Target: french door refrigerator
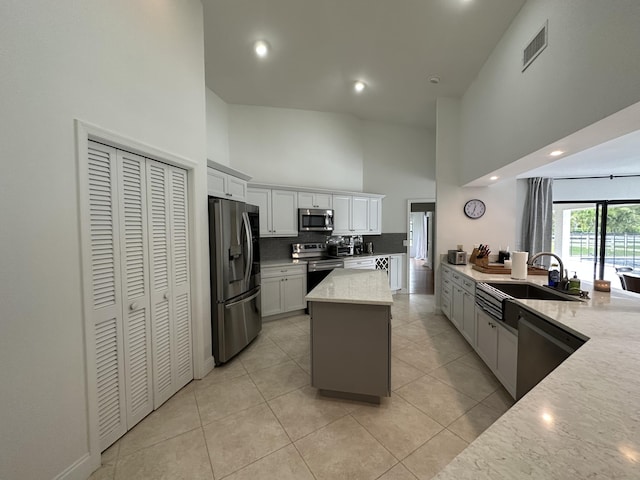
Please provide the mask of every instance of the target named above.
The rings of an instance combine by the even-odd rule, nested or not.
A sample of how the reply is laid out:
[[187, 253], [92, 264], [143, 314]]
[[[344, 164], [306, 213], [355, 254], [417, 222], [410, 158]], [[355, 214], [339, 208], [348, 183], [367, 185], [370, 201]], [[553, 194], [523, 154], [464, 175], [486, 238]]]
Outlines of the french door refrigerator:
[[225, 363], [251, 342], [261, 330], [262, 326], [260, 303], [260, 291], [259, 224], [258, 207], [240, 202], [208, 196], [209, 226], [211, 299], [212, 349], [216, 366]]

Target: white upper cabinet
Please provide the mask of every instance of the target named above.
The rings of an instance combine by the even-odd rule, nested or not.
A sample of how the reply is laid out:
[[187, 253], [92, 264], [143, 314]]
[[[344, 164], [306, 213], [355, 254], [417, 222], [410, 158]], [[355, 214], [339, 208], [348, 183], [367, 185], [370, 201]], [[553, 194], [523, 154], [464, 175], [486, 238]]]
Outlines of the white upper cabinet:
[[307, 208], [332, 209], [332, 195], [328, 193], [298, 192], [298, 208]]
[[247, 198], [247, 203], [259, 206], [260, 234], [261, 237], [289, 237], [298, 235], [297, 215], [298, 203], [297, 192], [293, 191], [261, 188], [254, 188], [252, 187], [248, 189]]
[[381, 234], [381, 198], [374, 197], [370, 197], [369, 199], [368, 212], [369, 210], [368, 234]]
[[223, 198], [239, 201], [245, 201], [247, 197], [247, 182], [242, 179], [221, 171], [208, 167], [207, 172], [207, 187], [208, 195]]
[[333, 197], [334, 221], [334, 235], [343, 235], [380, 234], [381, 214], [381, 197], [376, 197], [353, 195], [339, 195], [335, 194]]

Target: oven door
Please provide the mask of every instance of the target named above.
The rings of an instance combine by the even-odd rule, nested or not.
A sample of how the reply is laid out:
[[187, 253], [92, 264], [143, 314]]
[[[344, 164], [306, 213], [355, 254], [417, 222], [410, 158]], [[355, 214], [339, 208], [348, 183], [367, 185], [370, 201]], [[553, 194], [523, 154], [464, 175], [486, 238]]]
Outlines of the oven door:
[[344, 268], [344, 262], [341, 260], [337, 260], [329, 262], [325, 261], [317, 265], [312, 262], [308, 264], [307, 281], [307, 294], [314, 288], [336, 268]]

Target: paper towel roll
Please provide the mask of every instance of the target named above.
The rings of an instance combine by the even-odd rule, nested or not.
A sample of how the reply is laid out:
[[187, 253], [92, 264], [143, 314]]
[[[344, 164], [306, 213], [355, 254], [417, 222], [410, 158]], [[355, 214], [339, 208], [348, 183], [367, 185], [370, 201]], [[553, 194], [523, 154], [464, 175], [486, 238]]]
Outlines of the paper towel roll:
[[526, 279], [527, 277], [528, 266], [527, 265], [528, 258], [529, 252], [514, 251], [512, 253], [512, 257], [511, 278], [516, 279]]

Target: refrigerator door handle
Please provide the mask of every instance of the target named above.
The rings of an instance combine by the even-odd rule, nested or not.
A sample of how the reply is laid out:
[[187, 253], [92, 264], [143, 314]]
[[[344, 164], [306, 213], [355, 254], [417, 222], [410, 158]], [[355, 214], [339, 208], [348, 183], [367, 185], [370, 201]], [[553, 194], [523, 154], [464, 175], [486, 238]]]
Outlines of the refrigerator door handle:
[[242, 212], [243, 222], [247, 239], [247, 244], [248, 256], [246, 264], [245, 271], [244, 281], [246, 286], [248, 286], [252, 267], [253, 261], [253, 241], [250, 226], [249, 216], [246, 212]]
[[242, 299], [232, 303], [225, 305], [225, 309], [229, 309], [237, 305], [248, 302], [252, 300], [257, 297], [260, 293], [261, 289], [262, 288], [258, 287], [256, 292], [248, 297]]

